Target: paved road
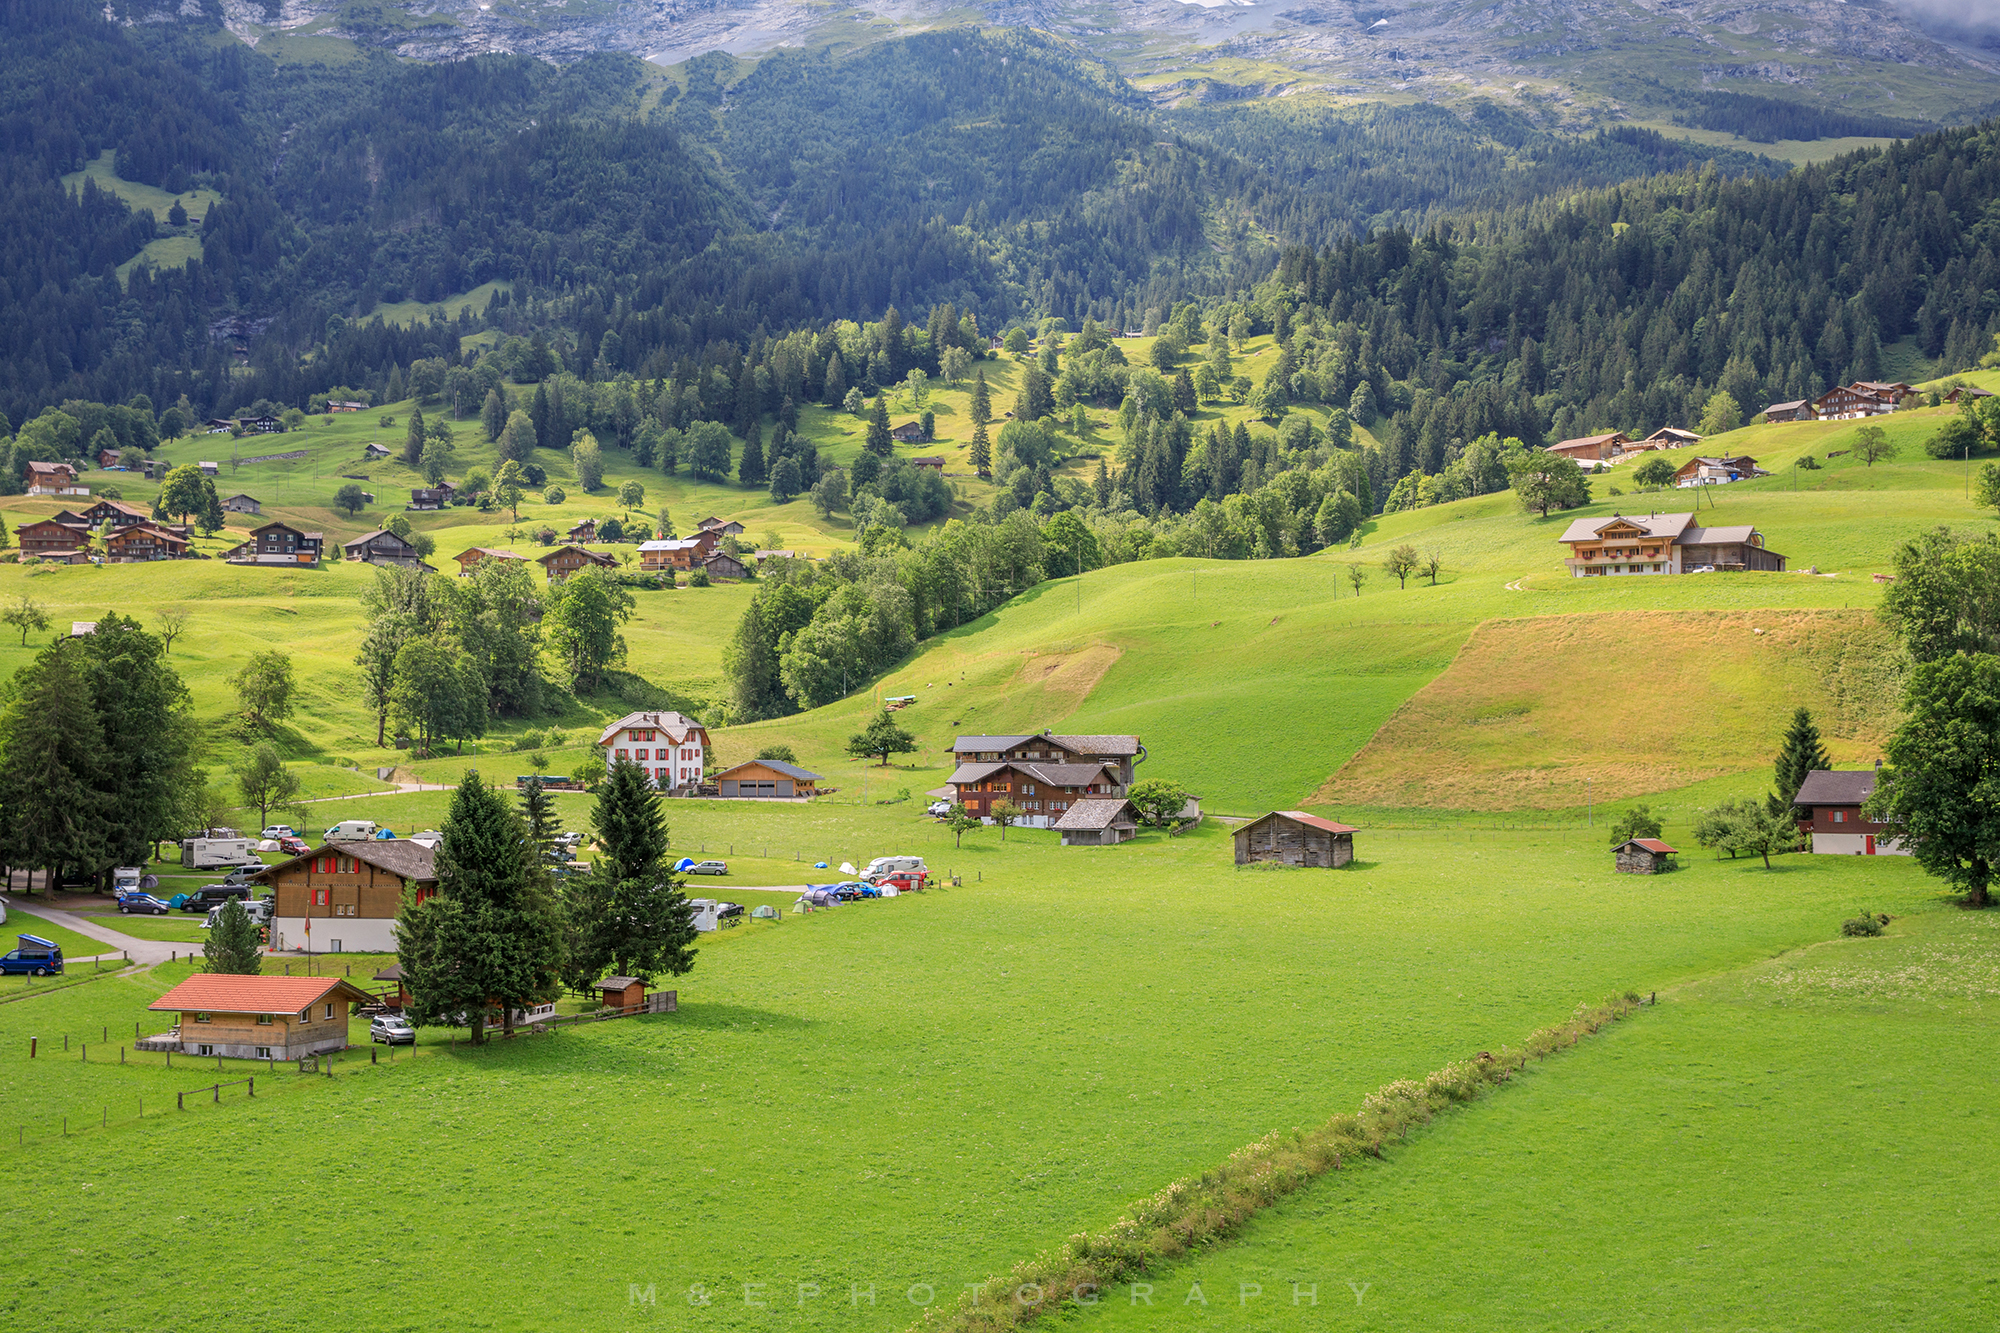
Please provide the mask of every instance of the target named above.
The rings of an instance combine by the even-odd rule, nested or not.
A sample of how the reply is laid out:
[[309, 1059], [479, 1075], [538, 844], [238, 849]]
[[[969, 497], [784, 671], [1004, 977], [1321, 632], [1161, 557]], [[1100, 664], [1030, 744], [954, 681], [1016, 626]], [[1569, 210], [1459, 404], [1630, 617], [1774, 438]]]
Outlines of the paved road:
[[[194, 946], [184, 943], [140, 939], [98, 924], [86, 917], [37, 903], [29, 907], [12, 898], [0, 898], [7, 908], [10, 927], [27, 918], [38, 917], [54, 925], [108, 945], [112, 952], [98, 956], [112, 958], [127, 952], [135, 963], [154, 963], [168, 961], [172, 955], [189, 953]], [[89, 961], [91, 956], [64, 959], [66, 963]], [[33, 927], [22, 925], [31, 932]]]

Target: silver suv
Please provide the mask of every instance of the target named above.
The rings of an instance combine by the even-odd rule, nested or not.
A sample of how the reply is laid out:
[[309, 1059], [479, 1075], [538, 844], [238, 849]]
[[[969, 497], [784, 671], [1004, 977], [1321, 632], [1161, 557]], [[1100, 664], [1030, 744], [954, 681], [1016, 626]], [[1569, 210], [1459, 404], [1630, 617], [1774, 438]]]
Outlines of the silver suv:
[[395, 1014], [384, 1014], [372, 1018], [370, 1026], [371, 1043], [379, 1042], [390, 1045], [415, 1043], [416, 1031], [406, 1018]]

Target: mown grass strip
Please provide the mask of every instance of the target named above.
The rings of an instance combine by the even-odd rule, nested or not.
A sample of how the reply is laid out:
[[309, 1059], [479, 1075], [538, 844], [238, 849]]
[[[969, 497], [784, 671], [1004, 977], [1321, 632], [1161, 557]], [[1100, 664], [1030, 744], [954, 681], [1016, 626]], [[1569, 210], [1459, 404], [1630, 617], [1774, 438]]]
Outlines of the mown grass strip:
[[1397, 1080], [1368, 1095], [1357, 1112], [1336, 1115], [1316, 1129], [1276, 1131], [1236, 1151], [1220, 1167], [1176, 1181], [1133, 1206], [1105, 1232], [1077, 1234], [1057, 1249], [1019, 1263], [1004, 1277], [994, 1277], [965, 1295], [955, 1309], [927, 1312], [911, 1333], [1005, 1333], [1117, 1283], [1144, 1276], [1199, 1249], [1226, 1240], [1257, 1212], [1358, 1156], [1380, 1157], [1388, 1146], [1453, 1105], [1468, 1102], [1533, 1061], [1542, 1059], [1623, 1018], [1645, 1001], [1635, 992], [1595, 1005], [1582, 1005], [1564, 1022], [1536, 1031], [1522, 1044], [1449, 1064], [1420, 1080]]

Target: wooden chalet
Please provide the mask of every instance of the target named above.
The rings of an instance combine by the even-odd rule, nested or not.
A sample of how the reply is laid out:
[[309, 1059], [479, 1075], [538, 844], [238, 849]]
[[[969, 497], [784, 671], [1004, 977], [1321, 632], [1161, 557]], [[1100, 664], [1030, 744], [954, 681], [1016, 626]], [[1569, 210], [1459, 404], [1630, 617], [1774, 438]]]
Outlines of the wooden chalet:
[[1990, 391], [1970, 385], [1959, 385], [1952, 388], [1943, 398], [1943, 402], [1950, 404], [1958, 404], [1963, 401], [1996, 396]]
[[15, 530], [22, 555], [69, 555], [82, 549], [90, 540], [91, 532], [88, 526], [80, 522], [64, 522], [51, 518], [18, 525]]
[[1572, 552], [1565, 562], [1575, 577], [1588, 577], [1749, 570], [1784, 571], [1787, 558], [1766, 548], [1762, 534], [1749, 524], [1707, 528], [1695, 525], [1693, 513], [1575, 519], [1559, 540], [1569, 545]]
[[639, 1012], [646, 1007], [646, 984], [637, 978], [622, 976], [606, 977], [592, 985], [591, 989], [599, 991], [601, 1004], [605, 1009], [621, 1012]]
[[717, 551], [719, 536], [713, 531], [704, 531], [693, 537], [676, 539], [656, 539], [641, 543], [639, 547], [640, 567], [647, 571], [678, 570], [689, 571], [702, 564]]
[[1085, 798], [1071, 802], [1069, 808], [1052, 825], [1060, 834], [1063, 846], [1095, 846], [1116, 845], [1136, 837], [1137, 815], [1130, 801], [1121, 797], [1106, 798]]
[[202, 460], [197, 462], [197, 467], [203, 476], [212, 479], [219, 477], [219, 463], [209, 460]]
[[1609, 461], [1623, 455], [1630, 440], [1623, 432], [1612, 432], [1561, 441], [1548, 447], [1548, 451], [1581, 462], [1589, 461], [1596, 462]]
[[817, 795], [820, 775], [786, 762], [768, 759], [757, 759], [738, 764], [715, 775], [719, 795], [724, 798], [782, 799]]
[[368, 404], [352, 400], [328, 400], [325, 406], [327, 414], [357, 412], [367, 409]]
[[253, 873], [252, 878], [272, 886], [275, 901], [271, 929], [271, 947], [333, 952], [396, 953], [395, 922], [407, 886], [421, 900], [437, 890], [434, 848], [407, 838], [334, 842]]
[[315, 565], [321, 560], [325, 540], [322, 533], [302, 531], [282, 522], [275, 522], [253, 529], [247, 541], [230, 552], [227, 558], [231, 564], [261, 565]]
[[920, 456], [911, 459], [912, 464], [919, 468], [929, 468], [942, 474], [946, 461], [945, 456]]
[[185, 558], [191, 546], [186, 536], [166, 527], [146, 522], [118, 529], [105, 540], [107, 557], [117, 563], [133, 563]]
[[1858, 382], [1828, 390], [1813, 401], [1812, 407], [1815, 418], [1832, 420], [1861, 418], [1892, 413], [1896, 410], [1900, 399], [1908, 390], [1908, 386]]
[[29, 461], [25, 467], [26, 493], [30, 495], [47, 494], [60, 494], [75, 489], [77, 482], [77, 470], [68, 463]]
[[1810, 421], [1816, 419], [1815, 408], [1812, 400], [1797, 400], [1769, 405], [1760, 413], [1769, 423], [1786, 423]]
[[1668, 450], [1688, 447], [1700, 442], [1703, 437], [1695, 432], [1669, 426], [1663, 426], [1651, 434], [1631, 444], [1628, 449], [1635, 451]]
[[413, 511], [435, 511], [444, 509], [449, 505], [453, 490], [448, 484], [437, 487], [414, 488], [410, 491], [411, 499], [406, 508]]
[[282, 419], [272, 416], [247, 416], [235, 419], [236, 426], [245, 434], [282, 433], [284, 429]]
[[391, 451], [388, 447], [377, 442], [369, 442], [364, 445], [364, 461], [377, 461], [391, 457]]
[[1006, 760], [960, 762], [947, 782], [969, 814], [989, 821], [993, 806], [1008, 801], [1020, 812], [1016, 822], [1029, 827], [1050, 827], [1080, 799], [1088, 797], [1124, 797], [1125, 791], [1114, 766], [1102, 761], [1042, 761]]
[[566, 533], [568, 540], [575, 543], [585, 543], [597, 541], [597, 520], [590, 518], [585, 518], [572, 526]]
[[607, 554], [593, 552], [573, 544], [567, 544], [537, 558], [550, 583], [560, 583], [579, 571], [591, 567], [615, 568], [617, 563], [614, 557]]
[[1352, 836], [1359, 829], [1299, 811], [1273, 811], [1234, 830], [1234, 859], [1237, 866], [1267, 862], [1303, 867], [1342, 868], [1353, 861]]
[[741, 580], [751, 577], [751, 571], [738, 557], [719, 551], [710, 555], [702, 562], [702, 566], [711, 579], [722, 579]]
[[379, 565], [392, 565], [410, 568], [427, 568], [416, 546], [395, 533], [384, 529], [379, 529], [341, 544], [345, 559]]
[[101, 449], [96, 456], [97, 467], [108, 470], [119, 465], [119, 453], [113, 449]]
[[891, 439], [899, 443], [921, 443], [926, 439], [921, 423], [913, 421], [896, 427], [890, 431]]
[[149, 1010], [178, 1014], [174, 1032], [139, 1042], [139, 1049], [180, 1051], [191, 1056], [286, 1060], [347, 1048], [350, 1007], [374, 1003], [374, 997], [340, 977], [241, 975], [203, 972], [187, 978], [148, 1006]]
[[1793, 800], [1794, 809], [1800, 812], [1799, 829], [1810, 836], [1810, 850], [1816, 854], [1873, 855], [1882, 854], [1907, 855], [1907, 850], [1888, 834], [1885, 825], [1867, 818], [1864, 807], [1879, 782], [1878, 770], [1816, 770], [1809, 773]]
[[1614, 848], [1616, 871], [1623, 873], [1651, 874], [1672, 868], [1671, 858], [1678, 853], [1662, 840], [1650, 838], [1633, 838]]
[[1031, 735], [968, 735], [955, 738], [952, 750], [957, 763], [1044, 762], [1105, 764], [1114, 769], [1120, 789], [1131, 783], [1135, 764], [1144, 760], [1147, 752], [1138, 737], [1129, 735], [1059, 734], [1048, 731]]
[[468, 575], [481, 563], [486, 560], [523, 561], [523, 557], [511, 551], [492, 548], [473, 547], [466, 550], [453, 557], [459, 563], [461, 575]]
[[261, 513], [261, 502], [256, 498], [245, 493], [239, 493], [221, 500], [221, 506], [225, 511], [239, 513], [256, 515]]
[[1674, 479], [1675, 486], [1683, 488], [1697, 485], [1722, 484], [1770, 474], [1759, 466], [1754, 458], [1746, 455], [1725, 456], [1699, 456], [1689, 460], [1677, 470]]
[[151, 521], [151, 512], [145, 508], [110, 499], [101, 499], [81, 512], [80, 518], [94, 529], [108, 523], [115, 528], [121, 528]]
[[713, 534], [715, 541], [724, 536], [739, 536], [746, 530], [743, 524], [734, 520], [725, 521], [713, 516], [702, 519], [697, 526], [700, 531]]

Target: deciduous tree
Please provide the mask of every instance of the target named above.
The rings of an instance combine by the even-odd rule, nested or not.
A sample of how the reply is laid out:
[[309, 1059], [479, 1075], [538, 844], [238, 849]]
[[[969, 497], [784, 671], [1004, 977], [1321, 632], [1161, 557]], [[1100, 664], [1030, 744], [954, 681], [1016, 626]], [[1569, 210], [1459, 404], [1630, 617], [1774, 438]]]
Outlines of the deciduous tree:
[[263, 726], [291, 715], [295, 684], [290, 656], [279, 650], [272, 649], [254, 653], [243, 667], [228, 679], [245, 713], [253, 724]]
[[887, 766], [891, 755], [897, 753], [915, 752], [919, 746], [913, 734], [899, 726], [887, 710], [883, 710], [868, 725], [864, 731], [851, 736], [846, 746], [846, 753], [857, 758], [880, 756], [882, 766]]
[[272, 810], [290, 807], [298, 798], [300, 783], [296, 774], [285, 765], [282, 758], [271, 744], [265, 742], [257, 745], [251, 755], [233, 771], [244, 804], [258, 808], [259, 828], [269, 825]]
[[1986, 906], [2000, 835], [2000, 658], [1978, 651], [1920, 663], [1912, 670], [1903, 698], [1904, 719], [1887, 745], [1887, 765], [1865, 809], [1866, 816], [1886, 825], [1882, 836], [1896, 838], [1929, 873], [1962, 891], [1969, 906]]

